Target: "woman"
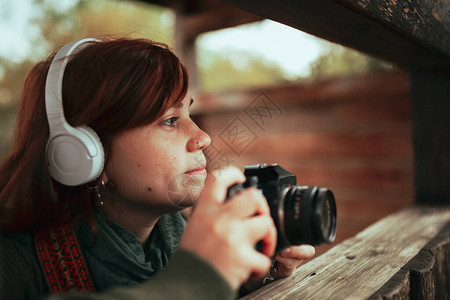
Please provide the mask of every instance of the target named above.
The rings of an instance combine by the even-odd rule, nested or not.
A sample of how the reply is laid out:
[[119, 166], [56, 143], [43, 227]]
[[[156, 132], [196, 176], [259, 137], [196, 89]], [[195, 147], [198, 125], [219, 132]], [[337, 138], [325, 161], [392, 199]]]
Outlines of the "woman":
[[[272, 263], [276, 232], [263, 195], [254, 189], [248, 189], [224, 204], [226, 189], [235, 183], [244, 181], [243, 173], [233, 168], [206, 177], [206, 160], [202, 152], [210, 143], [210, 137], [198, 128], [188, 115], [192, 100], [187, 94], [188, 78], [186, 69], [165, 45], [142, 39], [88, 40], [67, 46], [68, 52], [51, 56], [33, 67], [26, 78], [22, 92], [14, 148], [3, 164], [0, 174], [0, 208], [4, 255], [1, 269], [5, 275], [0, 286], [9, 298], [38, 298], [48, 294], [75, 291], [101, 292], [116, 286], [135, 286], [154, 276], [156, 282], [191, 282], [197, 278], [196, 284], [185, 284], [216, 298], [230, 297], [252, 275], [257, 278], [251, 286], [256, 287]], [[87, 156], [105, 154], [96, 170], [80, 180], [59, 175], [56, 170], [83, 167], [84, 156], [72, 155], [72, 144], [64, 139], [54, 143], [52, 139], [60, 133], [56, 128], [66, 121], [73, 128], [80, 129], [89, 141], [98, 139], [96, 146], [87, 146]], [[312, 247], [290, 247], [277, 256], [278, 266], [276, 277], [289, 276], [301, 262], [315, 253]], [[198, 204], [184, 232], [185, 222], [179, 211], [198, 201]], [[186, 270], [201, 269], [208, 280], [186, 274]], [[259, 240], [263, 241], [263, 253], [255, 251], [254, 244]], [[64, 117], [58, 116], [58, 100], [62, 102]], [[62, 100], [58, 98], [58, 84], [62, 85]]]

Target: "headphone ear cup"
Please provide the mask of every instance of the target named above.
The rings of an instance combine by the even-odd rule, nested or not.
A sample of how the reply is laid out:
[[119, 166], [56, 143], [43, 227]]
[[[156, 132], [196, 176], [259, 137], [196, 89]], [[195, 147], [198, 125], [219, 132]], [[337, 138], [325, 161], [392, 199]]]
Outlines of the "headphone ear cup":
[[94, 180], [101, 174], [104, 164], [104, 152], [102, 144], [97, 134], [92, 129], [87, 126], [79, 126], [81, 127], [71, 128], [70, 132], [65, 132], [50, 139], [47, 145], [47, 157], [50, 174], [55, 180], [65, 185], [72, 186], [80, 185]]

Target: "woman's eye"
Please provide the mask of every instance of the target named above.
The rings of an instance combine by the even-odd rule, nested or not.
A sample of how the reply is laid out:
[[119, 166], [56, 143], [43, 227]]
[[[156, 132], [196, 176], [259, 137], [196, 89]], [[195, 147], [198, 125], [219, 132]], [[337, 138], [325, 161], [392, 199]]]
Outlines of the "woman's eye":
[[160, 124], [167, 126], [174, 127], [176, 122], [179, 118], [180, 117], [173, 117], [169, 118], [161, 122], [163, 123]]

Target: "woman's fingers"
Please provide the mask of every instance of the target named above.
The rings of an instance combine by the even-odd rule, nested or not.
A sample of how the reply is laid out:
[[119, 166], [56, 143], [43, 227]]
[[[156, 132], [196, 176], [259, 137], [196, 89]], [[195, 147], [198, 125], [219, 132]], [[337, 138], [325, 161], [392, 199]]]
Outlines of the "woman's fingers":
[[247, 256], [247, 262], [251, 267], [252, 273], [251, 271], [251, 276], [254, 277], [259, 278], [265, 276], [267, 273], [272, 264], [272, 259], [265, 255], [256, 251], [252, 251], [254, 252]]
[[276, 278], [290, 276], [303, 261], [304, 260], [297, 260], [289, 258], [285, 258], [281, 257], [282, 258], [276, 258], [275, 260], [277, 261], [276, 268], [276, 274], [274, 274]]
[[275, 250], [277, 237], [276, 229], [270, 214], [270, 210], [266, 200], [261, 191], [253, 187], [245, 190], [228, 201], [224, 206], [224, 211], [238, 219], [245, 219], [243, 224], [247, 229], [249, 234], [248, 237], [255, 245], [258, 241], [261, 241], [262, 249], [262, 253], [268, 256], [272, 256]]
[[269, 257], [273, 256], [276, 246], [277, 234], [272, 218], [269, 216], [255, 216], [243, 222], [243, 228], [245, 228], [248, 239], [253, 242], [253, 246], [255, 246], [257, 242], [261, 242], [262, 248], [262, 253]]
[[261, 191], [253, 187], [246, 189], [237, 195], [227, 201], [224, 206], [224, 210], [234, 215], [238, 218], [246, 218], [251, 217], [255, 215], [270, 215], [269, 207], [266, 200]]
[[302, 264], [305, 259], [308, 259], [313, 257], [315, 253], [314, 247], [307, 245], [302, 245], [298, 246], [292, 246], [281, 251], [275, 258], [277, 262], [277, 268], [276, 277], [283, 277], [290, 276], [295, 270], [298, 267]]
[[297, 246], [292, 246], [281, 251], [278, 255], [278, 257], [288, 258], [302, 260], [312, 258], [315, 254], [315, 249], [313, 246], [309, 245], [301, 245]]
[[206, 205], [210, 203], [221, 203], [225, 200], [227, 191], [230, 186], [236, 183], [240, 183], [245, 181], [245, 177], [241, 170], [235, 167], [231, 166], [228, 169], [215, 170], [209, 173], [206, 179], [204, 187], [199, 198], [197, 206]]

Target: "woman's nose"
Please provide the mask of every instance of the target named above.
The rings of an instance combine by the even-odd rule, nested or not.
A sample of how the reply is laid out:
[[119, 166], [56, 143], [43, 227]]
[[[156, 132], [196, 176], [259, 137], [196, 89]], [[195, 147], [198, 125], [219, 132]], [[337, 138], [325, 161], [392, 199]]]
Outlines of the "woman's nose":
[[198, 145], [200, 148], [202, 150], [208, 147], [211, 143], [211, 139], [209, 135], [205, 132], [202, 130], [200, 130], [201, 134], [201, 136], [198, 141]]
[[188, 149], [188, 151], [193, 152], [207, 148], [211, 143], [211, 139], [209, 135], [207, 133], [200, 129], [196, 126], [196, 132], [189, 142]]

